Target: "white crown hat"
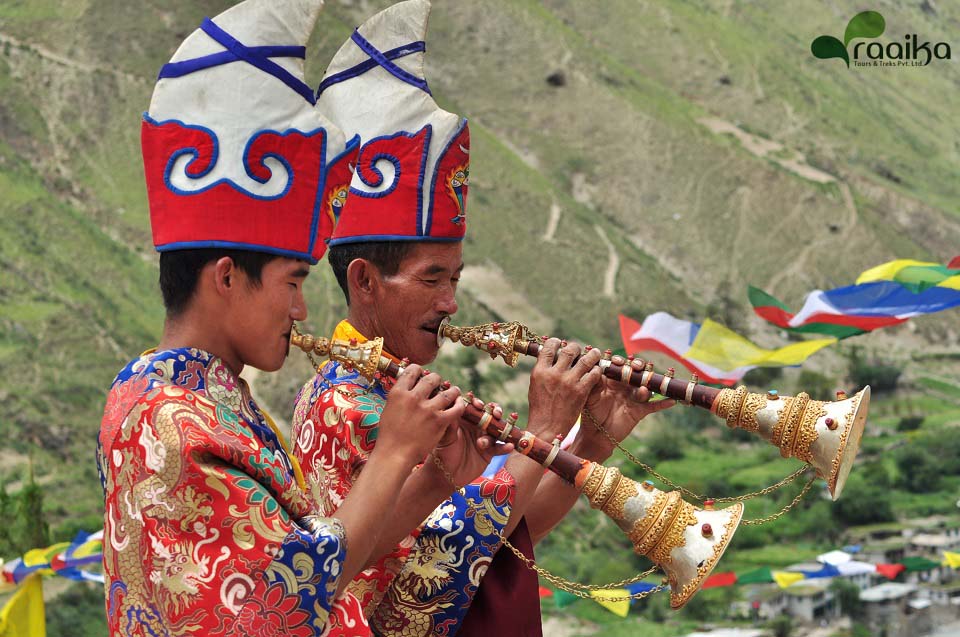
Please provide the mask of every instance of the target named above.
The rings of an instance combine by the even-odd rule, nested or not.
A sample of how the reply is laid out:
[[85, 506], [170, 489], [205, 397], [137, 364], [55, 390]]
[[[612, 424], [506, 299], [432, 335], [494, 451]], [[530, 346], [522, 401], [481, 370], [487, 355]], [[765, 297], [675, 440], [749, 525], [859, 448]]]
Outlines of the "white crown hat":
[[361, 148], [350, 191], [330, 244], [377, 240], [461, 241], [465, 233], [466, 197], [469, 180], [469, 133], [466, 120], [437, 106], [424, 77], [425, 38], [431, 5], [428, 0], [407, 0], [388, 7], [363, 23], [333, 57], [318, 91], [317, 107], [349, 136], [360, 136]]
[[323, 5], [322, 0], [246, 0], [212, 19], [207, 19], [185, 40], [161, 72], [142, 129], [142, 141], [155, 244], [160, 251], [204, 247], [228, 247], [269, 252], [316, 262], [322, 254], [333, 223], [329, 205], [336, 190], [344, 191], [357, 142], [346, 143], [344, 134], [317, 111], [313, 92], [304, 82], [305, 47]]

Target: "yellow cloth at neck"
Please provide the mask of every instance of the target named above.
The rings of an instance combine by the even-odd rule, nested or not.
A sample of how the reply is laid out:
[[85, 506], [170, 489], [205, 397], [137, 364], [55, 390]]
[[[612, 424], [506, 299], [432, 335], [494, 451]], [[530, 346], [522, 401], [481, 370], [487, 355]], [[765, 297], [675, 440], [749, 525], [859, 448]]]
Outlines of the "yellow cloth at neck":
[[[348, 341], [356, 338], [358, 343], [364, 343], [370, 340], [358, 331], [348, 320], [344, 319], [336, 326], [333, 336], [333, 340], [343, 340]], [[401, 360], [385, 350], [382, 350], [381, 355], [388, 358], [395, 363], [400, 364]]]

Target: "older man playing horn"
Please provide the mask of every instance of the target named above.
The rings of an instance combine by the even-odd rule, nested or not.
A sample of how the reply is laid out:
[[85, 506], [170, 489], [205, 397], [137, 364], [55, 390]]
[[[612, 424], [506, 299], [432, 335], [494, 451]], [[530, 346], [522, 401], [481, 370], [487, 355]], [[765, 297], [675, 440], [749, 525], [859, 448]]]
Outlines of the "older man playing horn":
[[[348, 318], [337, 326], [334, 338], [365, 340], [379, 335], [389, 356], [420, 364], [430, 363], [438, 353], [436, 334], [440, 322], [457, 311], [456, 288], [463, 267], [462, 254], [469, 173], [469, 135], [466, 121], [437, 107], [423, 78], [423, 43], [430, 6], [426, 0], [408, 0], [385, 10], [361, 25], [335, 56], [319, 89], [318, 107], [349, 135], [358, 134], [362, 144], [351, 188], [330, 243], [330, 262], [349, 305]], [[506, 452], [465, 422], [454, 435], [448, 435], [402, 486], [395, 518], [386, 517], [376, 556], [336, 602], [330, 616], [330, 635], [505, 634], [541, 634], [537, 577], [500, 546], [507, 536], [521, 553], [532, 559], [532, 539], [539, 539], [562, 518], [576, 498], [576, 492], [528, 458], [513, 455], [492, 479], [477, 479], [493, 454]], [[376, 447], [379, 412], [393, 382], [380, 376], [370, 382], [333, 361], [300, 391], [294, 417], [294, 450], [323, 510], [333, 513], [366, 467], [368, 454]], [[579, 346], [549, 339], [531, 375], [528, 430], [548, 441], [568, 433], [588, 399], [597, 418], [615, 438], [621, 438], [646, 414], [659, 408], [648, 404], [646, 389], [638, 395], [601, 382], [598, 351], [581, 355]], [[581, 457], [603, 460], [613, 451], [608, 439], [586, 431], [573, 444]]]

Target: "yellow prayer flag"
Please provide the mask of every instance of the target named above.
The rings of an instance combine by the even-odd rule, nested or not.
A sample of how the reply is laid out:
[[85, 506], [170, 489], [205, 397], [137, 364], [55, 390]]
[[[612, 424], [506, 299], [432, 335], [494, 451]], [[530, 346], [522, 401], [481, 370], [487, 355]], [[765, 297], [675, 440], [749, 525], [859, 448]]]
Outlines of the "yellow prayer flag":
[[837, 342], [837, 338], [818, 339], [794, 343], [777, 349], [763, 349], [737, 333], [707, 318], [702, 325], [692, 345], [683, 357], [701, 362], [713, 367], [726, 371], [748, 366], [766, 366], [773, 367], [797, 365], [822, 348]]
[[23, 554], [23, 562], [24, 566], [30, 567], [49, 564], [54, 557], [69, 548], [71, 542], [61, 542], [42, 549], [32, 549]]
[[[622, 588], [620, 589], [607, 589], [591, 590], [590, 594], [596, 602], [611, 612], [621, 617], [627, 617], [629, 612], [630, 600], [630, 594], [628, 590]], [[621, 598], [614, 601], [606, 601], [596, 598]]]
[[792, 584], [805, 578], [805, 575], [802, 573], [782, 571], [773, 571], [772, 576], [777, 584], [782, 588], [787, 588]]
[[3, 609], [0, 609], [0, 637], [45, 637], [46, 633], [42, 584], [42, 579], [40, 573], [33, 573], [25, 579]]
[[952, 568], [960, 568], [960, 553], [954, 552], [944, 551], [943, 554], [945, 559], [946, 565]]
[[888, 280], [892, 281], [896, 279], [896, 275], [903, 269], [907, 267], [935, 267], [941, 264], [930, 262], [925, 262], [908, 259], [899, 259], [884, 263], [864, 271], [860, 275], [856, 280], [856, 285], [869, 282]]

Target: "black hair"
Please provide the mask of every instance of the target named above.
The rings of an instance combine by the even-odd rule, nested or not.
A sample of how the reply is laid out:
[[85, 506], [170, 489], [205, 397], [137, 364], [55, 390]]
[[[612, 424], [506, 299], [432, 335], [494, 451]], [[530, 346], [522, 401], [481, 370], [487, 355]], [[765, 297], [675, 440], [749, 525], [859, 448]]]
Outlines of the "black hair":
[[400, 264], [414, 246], [416, 242], [406, 241], [396, 242], [366, 242], [342, 244], [331, 246], [328, 253], [329, 262], [336, 278], [344, 294], [348, 307], [350, 303], [350, 298], [347, 277], [347, 270], [350, 263], [356, 259], [363, 259], [372, 263], [386, 276], [395, 275], [399, 270]]
[[238, 269], [245, 273], [253, 285], [257, 286], [261, 285], [261, 276], [264, 265], [279, 257], [272, 254], [243, 250], [234, 250], [217, 248], [168, 251], [160, 253], [160, 265], [159, 283], [167, 316], [171, 318], [180, 315], [187, 307], [196, 290], [200, 273], [206, 264], [224, 257], [230, 257]]

